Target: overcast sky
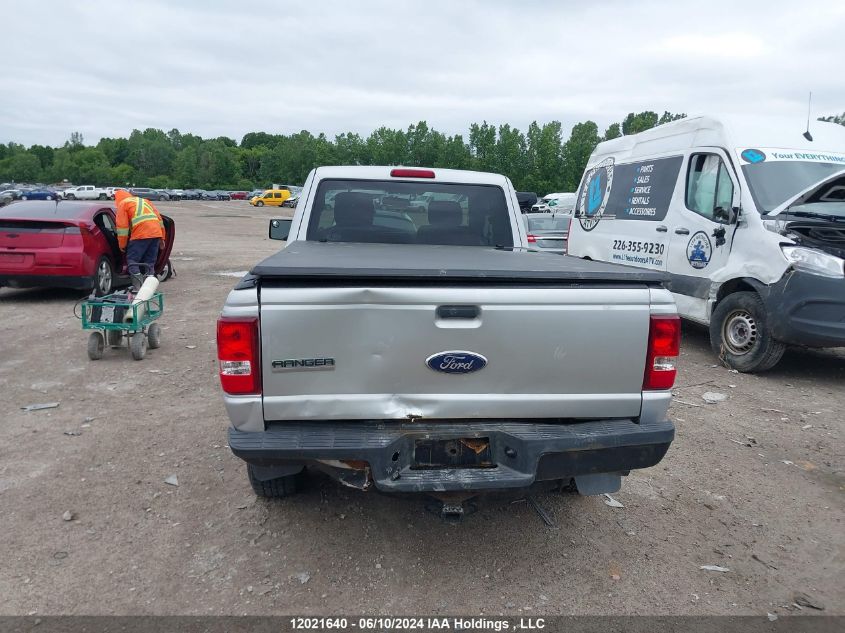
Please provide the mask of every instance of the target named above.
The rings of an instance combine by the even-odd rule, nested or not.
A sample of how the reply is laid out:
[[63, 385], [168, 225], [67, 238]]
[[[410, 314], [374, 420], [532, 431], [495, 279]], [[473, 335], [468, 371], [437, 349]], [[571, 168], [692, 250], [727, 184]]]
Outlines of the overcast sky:
[[800, 0], [666, 2], [609, 0], [599, 2], [539, 1], [304, 1], [240, 0], [236, 2], [197, 0], [128, 2], [121, 0], [4, 2], [1, 58], [0, 141], [58, 145], [78, 130], [89, 144], [104, 136], [127, 136], [133, 128], [176, 128], [206, 137], [229, 136], [239, 140], [247, 131], [334, 133], [354, 131], [365, 135], [381, 125], [404, 128], [422, 119], [440, 131], [465, 133], [471, 122], [509, 123], [524, 130], [531, 121], [561, 120], [567, 130], [576, 122], [592, 118], [602, 129], [631, 111], [716, 112], [762, 112], [805, 118], [808, 91], [813, 90], [813, 116], [845, 112], [845, 1]]

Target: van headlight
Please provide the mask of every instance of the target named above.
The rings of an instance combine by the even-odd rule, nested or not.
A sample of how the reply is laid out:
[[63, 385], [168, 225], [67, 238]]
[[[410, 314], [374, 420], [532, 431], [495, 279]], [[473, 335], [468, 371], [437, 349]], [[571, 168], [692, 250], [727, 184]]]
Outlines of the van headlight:
[[786, 258], [795, 269], [819, 275], [836, 278], [845, 278], [845, 260], [835, 256], [813, 249], [794, 246], [781, 246], [782, 250]]

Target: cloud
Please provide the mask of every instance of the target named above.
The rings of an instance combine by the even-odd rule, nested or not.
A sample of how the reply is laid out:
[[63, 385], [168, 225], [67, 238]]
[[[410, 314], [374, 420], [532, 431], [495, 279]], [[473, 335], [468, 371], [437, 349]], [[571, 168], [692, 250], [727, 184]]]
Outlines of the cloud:
[[672, 54], [692, 57], [699, 60], [717, 58], [729, 60], [739, 60], [762, 57], [766, 52], [766, 46], [760, 38], [751, 33], [734, 33], [718, 34], [698, 34], [694, 33], [670, 36], [660, 42], [653, 50], [656, 54]]
[[[601, 3], [480, 0], [415, 3], [375, 0], [365, 2], [181, 1], [78, 0], [69, 4], [34, 0], [6, 10], [9, 23], [39, 26], [6, 30], [0, 48], [5, 67], [0, 114], [0, 142], [61, 144], [76, 129], [91, 143], [103, 136], [126, 136], [134, 128], [174, 128], [208, 137], [225, 135], [239, 139], [247, 131], [337, 133], [352, 131], [365, 134], [382, 125], [402, 128], [421, 120], [446, 133], [465, 133], [470, 123], [484, 120], [526, 128], [531, 121], [561, 120], [565, 127], [590, 118], [602, 128], [632, 111], [804, 113], [807, 93], [812, 89], [818, 115], [845, 111], [845, 87], [832, 70], [845, 55], [845, 3], [773, 1], [686, 3], [611, 0]], [[823, 13], [825, 20], [807, 19]]]

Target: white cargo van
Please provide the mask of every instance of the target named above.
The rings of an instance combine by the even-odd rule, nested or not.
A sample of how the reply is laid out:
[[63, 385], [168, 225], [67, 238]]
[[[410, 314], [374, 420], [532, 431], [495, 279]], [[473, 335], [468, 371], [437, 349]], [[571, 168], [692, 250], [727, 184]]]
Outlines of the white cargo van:
[[570, 214], [575, 206], [576, 198], [576, 193], [551, 193], [542, 197], [531, 208], [531, 213], [548, 213], [552, 212]]
[[738, 118], [694, 116], [599, 144], [588, 162], [579, 190], [568, 246], [569, 255], [664, 271], [682, 317], [709, 326], [712, 348], [726, 364], [741, 371], [763, 371], [777, 364], [787, 344], [821, 347], [845, 347], [845, 126], [814, 121], [805, 135], [804, 121], [762, 117]]

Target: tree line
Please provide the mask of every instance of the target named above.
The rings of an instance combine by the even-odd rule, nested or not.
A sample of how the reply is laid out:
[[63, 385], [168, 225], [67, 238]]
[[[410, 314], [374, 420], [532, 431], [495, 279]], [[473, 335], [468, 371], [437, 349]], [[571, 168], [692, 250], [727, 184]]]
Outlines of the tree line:
[[405, 130], [380, 127], [365, 138], [357, 133], [343, 133], [330, 138], [305, 131], [289, 135], [249, 132], [239, 142], [227, 137], [208, 139], [174, 129], [168, 132], [158, 129], [135, 130], [126, 138], [103, 138], [94, 146], [85, 145], [82, 135], [75, 132], [61, 148], [41, 145], [0, 144], [0, 181], [57, 183], [66, 180], [76, 184], [145, 186], [155, 188], [189, 188], [247, 190], [275, 183], [302, 184], [310, 169], [322, 165], [405, 165], [490, 171], [508, 175], [518, 190], [534, 191], [541, 195], [555, 191], [575, 191], [591, 152], [600, 141], [636, 133], [686, 115], [646, 111], [628, 114], [622, 122], [611, 124], [601, 135], [595, 121], [578, 122], [564, 140], [561, 122], [531, 123], [525, 133], [511, 125], [472, 124], [467, 134], [447, 135], [430, 128], [424, 120], [410, 126]]
[[823, 121], [836, 123], [845, 126], [845, 112], [841, 113], [843, 114], [827, 116], [818, 118], [819, 121]]

